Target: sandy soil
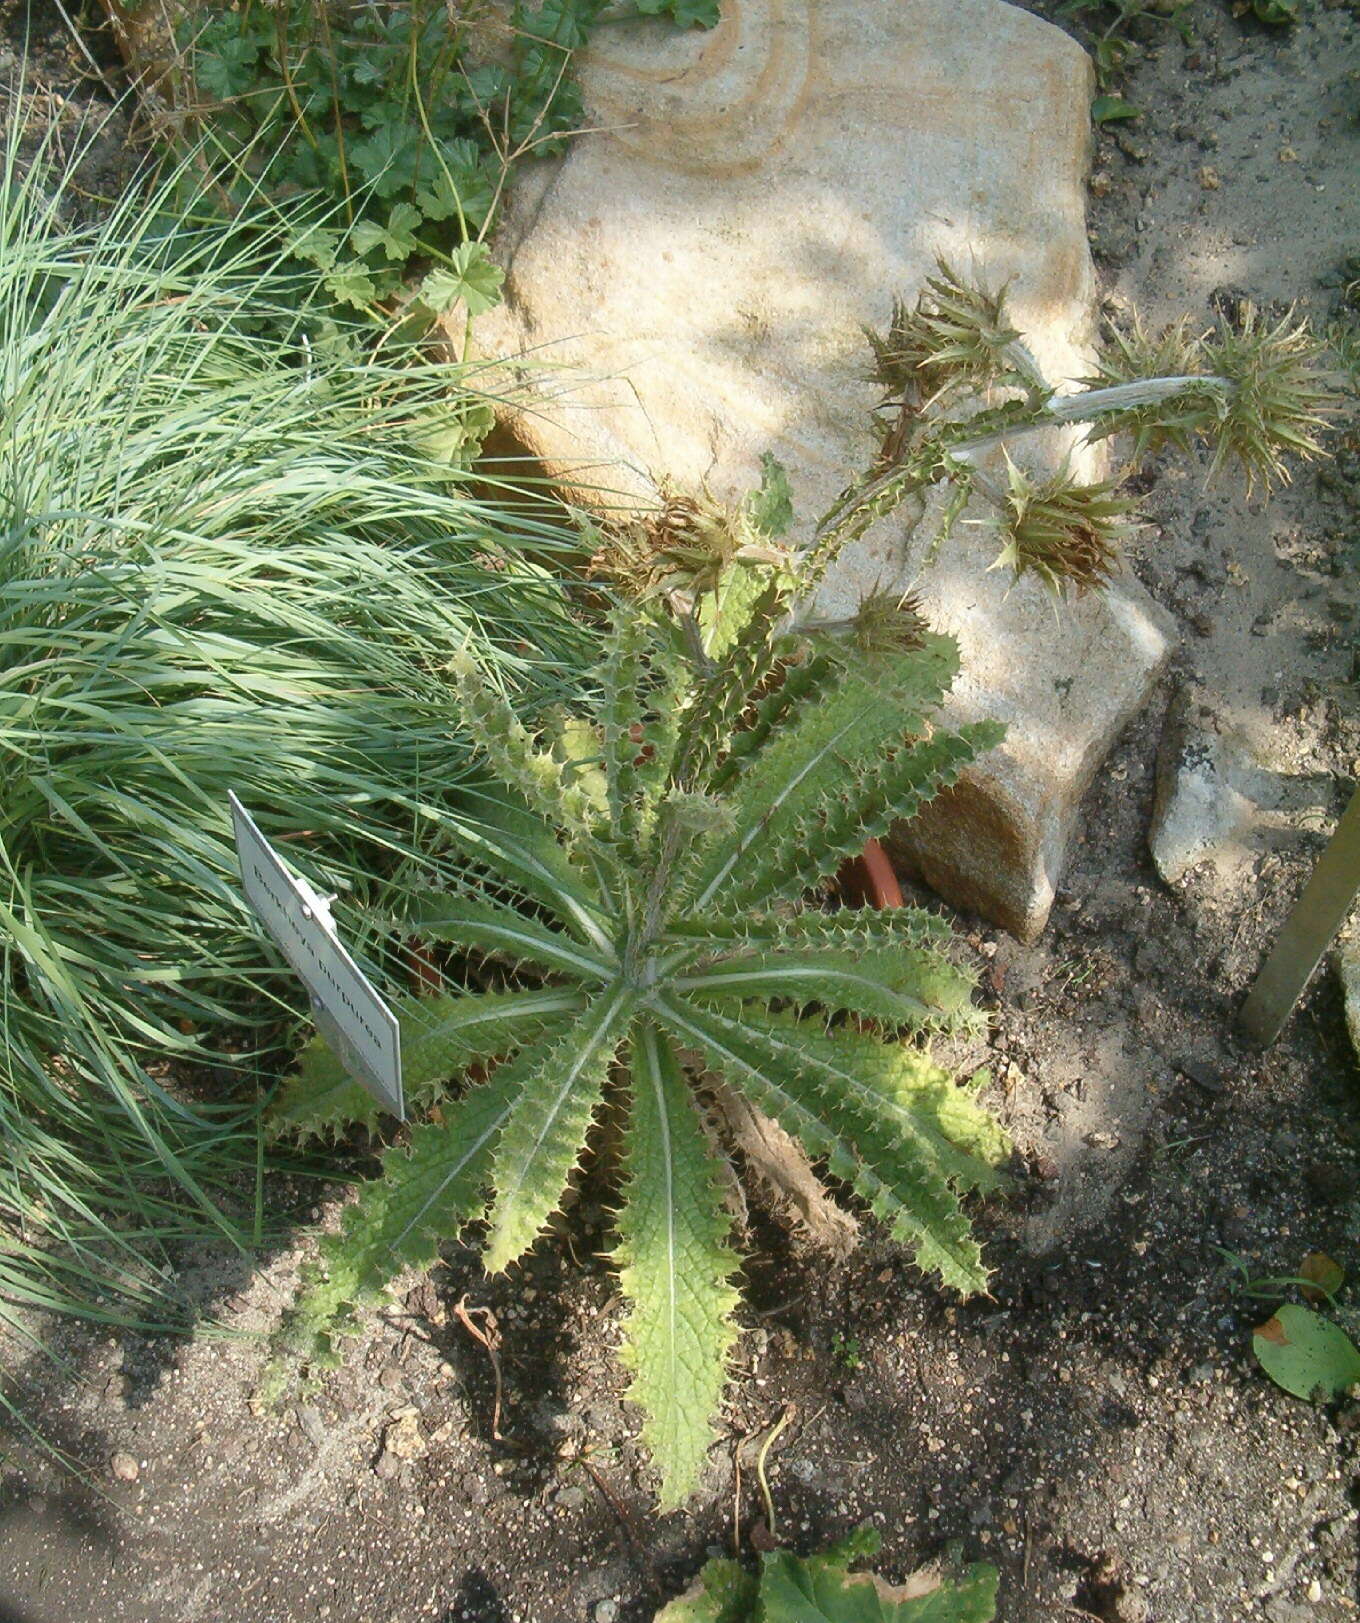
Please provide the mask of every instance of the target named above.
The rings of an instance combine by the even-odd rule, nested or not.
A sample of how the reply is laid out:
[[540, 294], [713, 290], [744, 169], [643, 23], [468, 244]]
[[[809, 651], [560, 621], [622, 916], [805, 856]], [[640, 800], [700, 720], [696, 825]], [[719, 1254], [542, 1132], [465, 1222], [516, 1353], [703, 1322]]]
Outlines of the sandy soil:
[[[792, 1405], [769, 1468], [780, 1538], [811, 1549], [871, 1516], [884, 1533], [883, 1570], [898, 1577], [950, 1541], [1000, 1566], [1004, 1623], [1090, 1615], [1120, 1623], [1342, 1622], [1357, 1611], [1360, 1404], [1309, 1407], [1269, 1385], [1250, 1356], [1249, 1330], [1269, 1309], [1237, 1294], [1221, 1245], [1264, 1274], [1292, 1272], [1306, 1250], [1327, 1249], [1358, 1273], [1356, 1073], [1333, 980], [1323, 976], [1277, 1046], [1263, 1057], [1237, 1041], [1233, 1011], [1360, 771], [1360, 712], [1353, 691], [1355, 444], [1346, 460], [1270, 499], [1205, 487], [1203, 466], [1167, 456], [1142, 479], [1150, 521], [1133, 566], [1179, 620], [1184, 640], [1162, 693], [1123, 738], [1092, 792], [1053, 923], [1034, 949], [962, 919], [993, 1007], [996, 1098], [1030, 1173], [1017, 1199], [982, 1216], [996, 1275], [993, 1299], [952, 1306], [883, 1245], [834, 1270], [798, 1256], [772, 1227], [758, 1226], [750, 1315], [707, 1491], [687, 1513], [656, 1519], [612, 1360], [620, 1306], [600, 1265], [602, 1207], [588, 1188], [562, 1245], [544, 1244], [514, 1280], [488, 1283], [462, 1253], [372, 1321], [341, 1371], [284, 1413], [253, 1412], [262, 1338], [287, 1300], [304, 1244], [235, 1275], [214, 1257], [186, 1261], [220, 1330], [185, 1344], [53, 1328], [63, 1368], [32, 1362], [23, 1373], [28, 1409], [88, 1473], [72, 1477], [20, 1437], [0, 1474], [0, 1620], [35, 1623], [440, 1619], [442, 1623], [639, 1623], [690, 1579], [711, 1546], [749, 1548], [763, 1511], [752, 1486], [753, 1448]], [[1360, 27], [1355, 8], [1302, 0], [1296, 29], [1270, 32], [1199, 0], [1194, 45], [1155, 27], [1123, 88], [1144, 116], [1098, 137], [1090, 225], [1109, 310], [1201, 322], [1244, 297], [1328, 317], [1340, 262], [1360, 249]], [[1232, 864], [1162, 885], [1146, 850], [1158, 741], [1170, 695], [1193, 681], [1291, 777], [1317, 784], [1315, 814]], [[491, 1364], [453, 1312], [462, 1297], [497, 1314], [507, 1381], [500, 1437], [494, 1436]], [[414, 1420], [424, 1452], [401, 1449]]]

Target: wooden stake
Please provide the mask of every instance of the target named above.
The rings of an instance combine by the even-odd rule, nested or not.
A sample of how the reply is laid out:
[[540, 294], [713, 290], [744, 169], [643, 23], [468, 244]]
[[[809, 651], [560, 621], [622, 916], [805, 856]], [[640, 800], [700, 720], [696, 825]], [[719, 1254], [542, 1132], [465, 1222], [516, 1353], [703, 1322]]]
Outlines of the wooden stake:
[[1301, 895], [1285, 923], [1241, 1011], [1239, 1020], [1249, 1035], [1263, 1047], [1275, 1041], [1326, 950], [1345, 919], [1360, 889], [1360, 791], [1358, 787]]

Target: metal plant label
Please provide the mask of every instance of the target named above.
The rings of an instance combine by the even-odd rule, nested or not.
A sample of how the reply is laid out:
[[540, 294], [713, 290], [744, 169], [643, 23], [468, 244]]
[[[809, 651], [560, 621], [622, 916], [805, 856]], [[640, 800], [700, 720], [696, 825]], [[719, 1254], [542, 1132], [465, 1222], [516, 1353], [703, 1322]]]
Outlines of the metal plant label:
[[338, 938], [328, 902], [303, 879], [292, 875], [233, 793], [229, 795], [245, 897], [257, 917], [303, 983], [309, 995], [316, 1025], [348, 1070], [393, 1114], [404, 1120], [399, 1024], [394, 1014]]

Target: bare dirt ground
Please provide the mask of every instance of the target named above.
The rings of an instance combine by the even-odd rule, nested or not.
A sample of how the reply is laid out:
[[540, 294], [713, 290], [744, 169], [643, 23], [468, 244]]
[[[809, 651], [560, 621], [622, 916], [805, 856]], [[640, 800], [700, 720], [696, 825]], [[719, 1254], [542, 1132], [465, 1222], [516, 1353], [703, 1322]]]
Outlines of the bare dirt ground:
[[[605, 1244], [600, 1196], [587, 1188], [560, 1245], [544, 1244], [514, 1279], [489, 1282], [463, 1253], [372, 1321], [341, 1370], [284, 1413], [254, 1413], [249, 1396], [305, 1245], [235, 1275], [217, 1258], [187, 1259], [218, 1333], [162, 1342], [52, 1326], [60, 1368], [32, 1360], [21, 1375], [27, 1410], [88, 1473], [72, 1477], [21, 1437], [0, 1472], [0, 1620], [33, 1623], [440, 1619], [440, 1623], [640, 1623], [691, 1578], [710, 1547], [744, 1549], [764, 1511], [753, 1485], [754, 1447], [790, 1412], [768, 1465], [779, 1538], [814, 1549], [868, 1517], [883, 1531], [882, 1569], [898, 1577], [951, 1542], [1000, 1566], [1003, 1623], [1095, 1616], [1116, 1623], [1350, 1620], [1357, 1611], [1360, 1403], [1310, 1407], [1270, 1385], [1251, 1358], [1250, 1330], [1270, 1309], [1237, 1294], [1221, 1245], [1263, 1274], [1292, 1273], [1307, 1250], [1326, 1249], [1360, 1276], [1357, 1078], [1333, 978], [1323, 975], [1273, 1051], [1255, 1055], [1234, 1036], [1234, 1009], [1360, 772], [1360, 709], [1353, 690], [1357, 460], [1354, 439], [1331, 469], [1266, 500], [1205, 487], [1203, 467], [1169, 456], [1143, 479], [1150, 518], [1133, 567], [1180, 621], [1183, 643], [1162, 693], [1126, 734], [1092, 792], [1052, 925], [1034, 949], [961, 919], [996, 1019], [989, 1047], [997, 1100], [1029, 1172], [1017, 1197], [982, 1214], [995, 1276], [993, 1299], [951, 1305], [884, 1245], [837, 1269], [799, 1256], [759, 1219], [749, 1314], [707, 1492], [685, 1513], [656, 1518], [614, 1362], [619, 1306], [597, 1253]], [[1154, 28], [1123, 90], [1144, 116], [1098, 136], [1090, 226], [1110, 310], [1202, 322], [1244, 297], [1328, 317], [1342, 261], [1360, 250], [1360, 27], [1355, 7], [1302, 0], [1296, 28], [1268, 31], [1199, 0], [1193, 46]], [[1166, 887], [1146, 848], [1159, 734], [1170, 695], [1192, 680], [1291, 777], [1317, 785], [1315, 814], [1222, 870], [1206, 866]], [[453, 1309], [461, 1299], [494, 1310], [503, 1336], [504, 1406], [495, 1436], [491, 1362]], [[73, 83], [59, 35], [34, 70]]]

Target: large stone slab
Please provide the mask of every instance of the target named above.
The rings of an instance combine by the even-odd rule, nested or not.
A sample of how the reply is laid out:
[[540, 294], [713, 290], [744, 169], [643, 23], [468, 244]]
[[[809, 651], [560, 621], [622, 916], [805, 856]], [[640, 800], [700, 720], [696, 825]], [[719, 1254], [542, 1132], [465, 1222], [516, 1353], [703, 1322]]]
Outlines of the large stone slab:
[[[803, 533], [872, 454], [863, 324], [884, 325], [895, 293], [913, 294], [941, 254], [993, 285], [1009, 280], [1012, 312], [1054, 384], [1082, 372], [1092, 329], [1093, 280], [1083, 220], [1090, 72], [1085, 55], [1060, 31], [998, 0], [727, 0], [716, 32], [683, 35], [646, 23], [604, 32], [583, 73], [591, 133], [519, 186], [499, 238], [509, 297], [478, 329], [486, 352], [527, 352], [538, 398], [515, 424], [520, 437], [552, 470], [603, 503], [650, 501], [661, 479], [733, 500], [757, 482], [761, 452], [771, 450], [788, 468]], [[929, 527], [919, 510], [884, 523], [844, 556], [821, 594], [827, 608], [877, 587], [918, 588], [934, 623], [960, 636], [965, 671], [951, 705], [956, 716], [995, 715], [1011, 726], [1007, 742], [899, 843], [942, 894], [1031, 938], [1045, 922], [1079, 799], [1118, 731], [1143, 700], [1169, 649], [1167, 622], [1134, 585], [1056, 610], [1042, 589], [985, 573], [996, 544], [968, 526], [930, 568], [923, 559]], [[1057, 440], [1027, 446], [1028, 458], [1053, 465], [1074, 448]], [[1098, 462], [1083, 448], [1074, 457], [1094, 472]]]

